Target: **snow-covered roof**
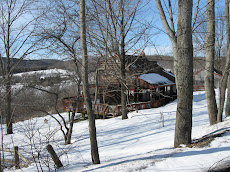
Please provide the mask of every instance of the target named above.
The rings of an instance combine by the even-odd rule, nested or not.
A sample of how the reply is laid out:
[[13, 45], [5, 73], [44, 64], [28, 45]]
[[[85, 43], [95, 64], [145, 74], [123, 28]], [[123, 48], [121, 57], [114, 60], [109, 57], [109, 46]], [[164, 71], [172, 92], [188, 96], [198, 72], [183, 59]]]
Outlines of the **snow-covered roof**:
[[149, 83], [150, 84], [157, 84], [166, 85], [173, 84], [175, 83], [171, 81], [167, 78], [163, 76], [156, 73], [149, 73], [147, 74], [143, 74], [138, 77], [138, 78], [143, 80]]

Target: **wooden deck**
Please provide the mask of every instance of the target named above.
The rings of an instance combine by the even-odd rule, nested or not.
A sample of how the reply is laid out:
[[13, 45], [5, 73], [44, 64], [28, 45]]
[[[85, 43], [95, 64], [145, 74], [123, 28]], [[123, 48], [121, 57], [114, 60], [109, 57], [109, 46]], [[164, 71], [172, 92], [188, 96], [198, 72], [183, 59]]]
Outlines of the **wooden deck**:
[[193, 91], [204, 91], [205, 89], [206, 88], [202, 85], [193, 85]]
[[[121, 115], [121, 110], [122, 106], [120, 105], [116, 105], [100, 104], [96, 104], [94, 110], [95, 108], [94, 113], [96, 116], [96, 118], [102, 118], [104, 119], [110, 117], [115, 117]], [[169, 101], [164, 98], [156, 100], [155, 101], [141, 102], [129, 104], [127, 104], [127, 109], [129, 112], [137, 110], [147, 109], [160, 107], [168, 102]], [[68, 99], [67, 98], [63, 99], [63, 108], [65, 111], [72, 112], [73, 106], [72, 107], [73, 100], [74, 98], [72, 97]], [[81, 113], [84, 115], [86, 114], [86, 108], [85, 108], [83, 103], [79, 103], [77, 107], [76, 112]]]

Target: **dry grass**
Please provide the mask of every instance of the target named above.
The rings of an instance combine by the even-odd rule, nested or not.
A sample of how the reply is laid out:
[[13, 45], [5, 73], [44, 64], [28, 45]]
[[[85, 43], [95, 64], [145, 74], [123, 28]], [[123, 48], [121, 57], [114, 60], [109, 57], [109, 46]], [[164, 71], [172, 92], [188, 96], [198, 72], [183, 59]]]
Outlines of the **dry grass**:
[[209, 145], [215, 138], [220, 137], [227, 132], [230, 131], [229, 129], [227, 130], [225, 130], [219, 133], [215, 134], [211, 134], [198, 139], [193, 140], [191, 144], [187, 145], [187, 146], [191, 148], [193, 147], [197, 147], [201, 148], [204, 147], [208, 147]]

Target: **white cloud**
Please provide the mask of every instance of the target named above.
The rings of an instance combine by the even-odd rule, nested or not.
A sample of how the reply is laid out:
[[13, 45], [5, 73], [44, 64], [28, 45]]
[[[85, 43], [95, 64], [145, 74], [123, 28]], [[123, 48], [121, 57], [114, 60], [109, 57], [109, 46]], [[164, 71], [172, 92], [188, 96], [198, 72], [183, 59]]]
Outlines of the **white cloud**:
[[155, 54], [160, 55], [168, 55], [172, 56], [173, 54], [172, 46], [168, 45], [164, 45], [166, 46], [156, 46], [146, 47], [145, 50], [144, 49], [146, 55], [157, 55]]

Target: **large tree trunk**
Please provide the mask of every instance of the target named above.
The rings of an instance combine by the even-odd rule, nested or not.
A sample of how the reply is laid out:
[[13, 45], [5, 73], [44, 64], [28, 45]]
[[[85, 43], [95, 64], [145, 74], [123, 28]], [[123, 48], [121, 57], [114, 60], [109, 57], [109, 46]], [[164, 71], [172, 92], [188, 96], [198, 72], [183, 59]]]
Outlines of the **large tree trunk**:
[[120, 0], [120, 4], [121, 20], [121, 52], [120, 58], [121, 66], [120, 70], [121, 72], [121, 97], [122, 113], [122, 119], [126, 119], [128, 118], [127, 113], [127, 105], [126, 90], [126, 79], [125, 62], [125, 38], [124, 21], [124, 4], [123, 0]]
[[228, 87], [227, 91], [228, 89], [227, 94], [227, 98], [226, 103], [225, 114], [226, 116], [230, 116], [230, 76], [228, 76], [228, 78], [227, 89]]
[[227, 43], [228, 43], [227, 48], [227, 52], [226, 63], [225, 68], [223, 72], [223, 76], [220, 81], [219, 84], [219, 105], [218, 109], [217, 122], [222, 122], [225, 99], [225, 95], [227, 84], [228, 77], [229, 73], [230, 65], [230, 57], [229, 40], [229, 8], [229, 4], [228, 0], [225, 1], [226, 11], [226, 25]]
[[222, 122], [224, 106], [225, 98], [225, 94], [227, 85], [227, 81], [229, 73], [230, 65], [230, 50], [228, 47], [228, 50], [226, 60], [226, 65], [224, 70], [223, 75], [219, 83], [219, 105], [218, 109], [217, 122]]
[[121, 62], [121, 98], [122, 114], [122, 119], [125, 120], [123, 119], [128, 119], [127, 110], [127, 101], [126, 90], [127, 92], [126, 85], [126, 81], [125, 77], [126, 79], [125, 70], [125, 61], [124, 57], [125, 59], [124, 55], [121, 54], [122, 58], [121, 56], [121, 60], [124, 62]]
[[[228, 45], [227, 49], [229, 49], [230, 36], [229, 29], [229, 0], [225, 0], [226, 14], [226, 31], [227, 43], [227, 47]], [[228, 76], [228, 80], [227, 89], [228, 87], [227, 99], [225, 113], [226, 116], [230, 116], [230, 76]]]
[[80, 36], [81, 40], [82, 60], [82, 73], [83, 91], [84, 97], [87, 110], [88, 117], [89, 123], [89, 130], [91, 149], [91, 155], [93, 164], [100, 164], [98, 149], [96, 133], [95, 120], [95, 116], [92, 110], [92, 103], [90, 97], [88, 79], [88, 58], [87, 54], [86, 35], [85, 16], [85, 0], [80, 0]]
[[207, 8], [206, 12], [207, 18], [207, 25], [206, 44], [206, 64], [205, 69], [206, 67], [205, 84], [205, 89], [207, 101], [208, 111], [209, 117], [209, 121], [210, 125], [216, 124], [217, 120], [217, 106], [215, 97], [214, 82], [214, 68], [215, 48], [215, 2], [212, 0], [207, 0]]
[[192, 116], [192, 111], [193, 89], [193, 55], [192, 34], [192, 30], [191, 26], [192, 20], [192, 12], [193, 0], [179, 0], [178, 4], [179, 6], [178, 20], [177, 31], [177, 71], [176, 75], [177, 81], [177, 97], [178, 101], [177, 105], [176, 120], [175, 132], [174, 147], [178, 147], [181, 144], [186, 144], [186, 145], [191, 143]]

